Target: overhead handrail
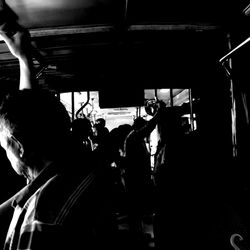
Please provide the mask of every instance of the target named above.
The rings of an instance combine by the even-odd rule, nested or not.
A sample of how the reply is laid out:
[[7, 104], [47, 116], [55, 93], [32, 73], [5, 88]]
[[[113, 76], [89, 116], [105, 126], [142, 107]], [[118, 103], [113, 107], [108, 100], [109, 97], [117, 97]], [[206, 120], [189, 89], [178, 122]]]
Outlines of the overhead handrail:
[[77, 110], [76, 114], [76, 118], [78, 118], [79, 113], [88, 105], [90, 98], [90, 93], [91, 92], [87, 91], [87, 101]]
[[239, 49], [249, 42], [250, 42], [250, 37], [249, 37], [233, 49], [219, 60], [220, 63], [224, 63], [227, 59], [229, 59], [232, 54]]

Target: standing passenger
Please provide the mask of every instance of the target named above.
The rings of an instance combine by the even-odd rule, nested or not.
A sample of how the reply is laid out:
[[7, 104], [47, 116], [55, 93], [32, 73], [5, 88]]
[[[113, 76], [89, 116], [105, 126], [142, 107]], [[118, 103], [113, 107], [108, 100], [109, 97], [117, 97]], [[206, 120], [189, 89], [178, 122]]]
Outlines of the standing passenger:
[[92, 151], [92, 142], [90, 138], [92, 137], [92, 128], [91, 121], [87, 118], [78, 118], [74, 120], [73, 120], [71, 124], [71, 130], [73, 142], [79, 147], [79, 150], [81, 150], [83, 154], [88, 154], [90, 155]]
[[62, 103], [51, 93], [34, 88], [34, 71], [30, 48], [30, 35], [21, 27], [11, 38], [4, 33], [1, 35], [14, 56], [19, 60], [20, 70], [20, 89], [5, 97], [0, 107], [0, 143], [5, 150], [10, 163], [17, 174], [22, 175], [27, 179], [27, 186], [12, 199], [13, 215], [7, 234], [4, 250], [30, 249], [34, 250], [41, 249], [51, 250], [60, 249], [112, 249], [116, 233], [116, 227], [113, 214], [105, 197], [105, 181], [102, 177], [102, 173], [97, 166], [90, 166], [83, 161], [79, 162], [79, 157], [75, 157], [71, 149], [70, 119], [66, 110]]
[[132, 126], [132, 131], [128, 135], [125, 140], [124, 146], [125, 166], [125, 185], [127, 190], [128, 198], [128, 218], [129, 228], [132, 236], [139, 240], [143, 237], [144, 231], [143, 219], [147, 211], [147, 207], [149, 206], [150, 200], [148, 200], [149, 190], [150, 185], [151, 181], [151, 167], [150, 154], [146, 146], [145, 138], [147, 139], [155, 127], [159, 119], [162, 110], [161, 105], [159, 105], [157, 111], [153, 117], [147, 122], [142, 117], [138, 117], [134, 122]]
[[107, 127], [106, 126], [106, 122], [104, 118], [98, 118], [93, 126], [93, 135], [92, 139], [94, 147], [94, 149], [95, 149], [100, 146], [102, 147], [106, 141], [109, 134], [109, 131]]

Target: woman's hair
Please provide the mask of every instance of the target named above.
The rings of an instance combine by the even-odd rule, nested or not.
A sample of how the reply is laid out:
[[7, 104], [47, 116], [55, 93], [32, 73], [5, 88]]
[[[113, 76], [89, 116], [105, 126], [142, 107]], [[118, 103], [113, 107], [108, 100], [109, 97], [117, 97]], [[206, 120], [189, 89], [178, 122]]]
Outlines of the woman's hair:
[[26, 89], [13, 92], [4, 97], [0, 106], [0, 129], [6, 129], [27, 147], [35, 147], [48, 153], [54, 153], [65, 140], [67, 140], [70, 130], [70, 118], [67, 111], [62, 103], [51, 93], [45, 90], [29, 89]]

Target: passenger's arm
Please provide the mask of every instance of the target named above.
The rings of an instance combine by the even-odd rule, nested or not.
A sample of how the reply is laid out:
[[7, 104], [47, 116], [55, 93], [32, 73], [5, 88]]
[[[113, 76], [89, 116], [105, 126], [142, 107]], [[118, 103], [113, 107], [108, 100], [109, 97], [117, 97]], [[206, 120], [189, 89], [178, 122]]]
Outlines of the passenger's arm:
[[154, 115], [147, 123], [144, 127], [137, 131], [137, 136], [142, 137], [144, 138], [149, 136], [150, 134], [154, 129], [159, 121], [160, 118], [163, 114], [163, 110], [165, 110], [166, 104], [161, 101], [155, 104], [157, 109], [155, 114]]
[[13, 56], [14, 56], [18, 59], [19, 63], [20, 71], [20, 76], [19, 89], [29, 89], [34, 87], [35, 80], [34, 67], [31, 53], [32, 51], [30, 36], [29, 32], [20, 26], [20, 28], [14, 35], [10, 37], [5, 34], [7, 33], [1, 32], [0, 34], [3, 39], [4, 40]]

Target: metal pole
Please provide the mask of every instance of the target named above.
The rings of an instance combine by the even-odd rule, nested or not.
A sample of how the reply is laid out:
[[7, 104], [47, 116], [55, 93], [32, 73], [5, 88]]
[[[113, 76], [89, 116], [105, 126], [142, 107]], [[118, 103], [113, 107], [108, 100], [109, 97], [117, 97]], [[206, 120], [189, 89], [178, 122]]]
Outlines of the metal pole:
[[71, 92], [71, 102], [72, 106], [71, 104], [71, 109], [72, 115], [71, 113], [72, 117], [72, 121], [74, 121], [75, 116], [74, 118], [75, 104], [74, 106], [75, 103], [74, 92]]
[[[237, 131], [236, 124], [237, 126], [236, 114], [237, 116], [236, 107], [235, 91], [235, 87], [233, 82], [232, 73], [231, 76], [229, 79], [230, 83], [231, 101], [231, 110], [232, 128], [232, 146], [233, 156], [236, 157], [237, 155]], [[228, 46], [230, 50], [232, 46], [231, 43], [230, 34], [228, 34], [227, 36], [228, 42]], [[228, 58], [228, 66], [231, 70], [232, 69], [232, 57]], [[237, 46], [232, 52], [239, 46]]]
[[83, 110], [87, 105], [89, 103], [90, 97], [90, 91], [87, 91], [87, 100], [80, 108], [76, 113], [76, 118], [78, 118], [80, 112], [83, 111]]
[[155, 99], [158, 100], [158, 96], [157, 89], [154, 89], [155, 95]]
[[173, 107], [174, 106], [173, 103], [173, 90], [174, 89], [170, 88], [170, 106]]
[[247, 43], [250, 42], [250, 37], [249, 37], [233, 49], [232, 50], [230, 40], [229, 35], [229, 33], [228, 36], [228, 41], [230, 52], [224, 56], [218, 61], [221, 63], [222, 63], [226, 60], [232, 57], [229, 57], [236, 51]]
[[192, 92], [190, 87], [189, 92], [189, 97], [190, 111], [190, 117], [191, 131], [194, 131], [194, 122], [193, 111], [193, 107]]

